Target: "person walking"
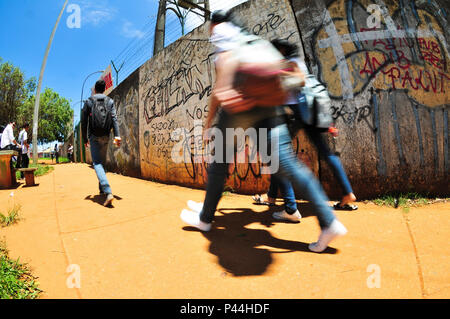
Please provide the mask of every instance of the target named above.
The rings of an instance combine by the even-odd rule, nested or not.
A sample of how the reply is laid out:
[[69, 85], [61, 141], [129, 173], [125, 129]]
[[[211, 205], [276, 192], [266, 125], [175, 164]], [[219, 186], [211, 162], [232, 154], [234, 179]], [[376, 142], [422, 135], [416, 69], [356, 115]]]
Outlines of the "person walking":
[[68, 157], [70, 162], [74, 162], [73, 155], [73, 145], [71, 144], [69, 144], [68, 149]]
[[59, 150], [58, 143], [56, 143], [54, 149], [55, 158], [57, 165], [59, 162]]
[[[232, 16], [229, 12], [217, 11], [212, 14], [210, 22], [211, 41], [216, 47], [216, 83], [209, 101], [210, 105], [209, 113], [215, 113], [220, 106], [218, 127], [223, 131], [231, 125], [238, 127], [236, 122], [230, 121], [236, 113], [238, 118], [243, 114], [263, 120], [266, 127], [270, 129], [268, 135], [271, 150], [276, 150], [272, 157], [278, 156], [279, 170], [273, 175], [290, 181], [312, 205], [322, 230], [318, 240], [308, 246], [312, 252], [322, 252], [335, 237], [346, 234], [347, 230], [337, 219], [327, 202], [327, 198], [320, 184], [314, 175], [295, 155], [292, 148], [291, 139], [284, 114], [273, 112], [280, 109], [279, 107], [255, 107], [259, 101], [249, 99], [235, 91], [232, 85], [235, 76], [233, 66], [235, 62], [233, 56], [233, 50], [240, 45], [239, 36], [242, 29], [233, 22]], [[191, 201], [187, 203], [190, 210], [186, 209], [181, 212], [180, 217], [187, 224], [193, 226], [202, 231], [210, 231], [215, 212], [223, 191], [229, 162], [222, 163], [214, 160], [209, 169], [207, 186], [204, 203], [198, 203]], [[207, 126], [211, 124], [210, 114], [208, 113]], [[224, 147], [230, 147], [228, 143]]]
[[98, 80], [95, 84], [94, 94], [86, 101], [82, 110], [81, 119], [82, 137], [84, 145], [90, 148], [93, 164], [99, 183], [100, 194], [107, 196], [103, 204], [105, 206], [110, 206], [114, 198], [111, 188], [106, 176], [105, 166], [108, 146], [111, 129], [113, 129], [114, 135], [114, 143], [118, 148], [121, 144], [121, 141], [114, 103], [112, 99], [103, 94], [105, 90], [106, 84], [104, 80]]
[[[334, 175], [343, 191], [343, 195], [340, 201], [333, 206], [335, 210], [356, 210], [358, 207], [352, 203], [357, 200], [353, 191], [349, 180], [338, 156], [331, 152], [323, 136], [324, 132], [312, 125], [308, 125], [302, 117], [302, 113], [299, 109], [299, 101], [298, 96], [301, 90], [296, 90], [290, 94], [286, 103], [293, 111], [295, 119], [304, 130], [310, 140], [316, 148], [318, 152], [326, 161], [332, 170]], [[286, 207], [284, 211], [274, 213], [273, 217], [277, 219], [285, 219], [292, 220], [292, 210], [296, 207], [294, 191], [291, 184], [272, 177], [269, 189], [267, 195], [257, 195], [253, 196], [254, 203], [270, 205], [274, 203], [277, 197], [279, 188], [284, 197]], [[298, 56], [298, 49], [296, 45], [285, 40], [276, 39], [271, 42], [283, 55], [287, 59], [292, 63], [294, 68], [299, 71], [308, 74], [308, 70], [305, 64]], [[332, 134], [337, 134], [334, 129]]]

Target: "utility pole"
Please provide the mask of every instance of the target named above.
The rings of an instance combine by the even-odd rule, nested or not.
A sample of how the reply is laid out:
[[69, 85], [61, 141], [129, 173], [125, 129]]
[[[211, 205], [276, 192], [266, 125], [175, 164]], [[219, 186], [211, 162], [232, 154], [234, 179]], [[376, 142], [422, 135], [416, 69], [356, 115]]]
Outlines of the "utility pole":
[[205, 11], [204, 12], [205, 22], [210, 20], [210, 4], [209, 0], [204, 0], [204, 7]]
[[39, 109], [40, 97], [40, 93], [42, 85], [42, 81], [47, 61], [48, 56], [53, 39], [60, 20], [67, 4], [69, 0], [66, 0], [60, 13], [55, 24], [50, 37], [45, 53], [43, 61], [41, 67], [35, 99], [35, 103], [33, 121], [32, 144], [33, 142], [33, 163], [37, 165], [38, 157], [38, 148], [37, 143], [38, 127]]
[[[155, 30], [154, 43], [153, 56], [164, 49], [165, 31], [166, 11], [171, 10], [175, 13], [180, 21], [182, 30], [182, 35], [184, 35], [184, 26], [186, 17], [189, 12], [191, 12], [204, 17], [206, 23], [210, 18], [210, 9], [209, 0], [203, 0], [204, 7], [201, 7], [198, 3], [200, 1], [176, 0], [159, 0], [159, 5], [156, 25]], [[166, 8], [167, 2], [176, 6], [176, 9], [172, 8], [173, 7]], [[205, 14], [202, 15], [194, 11], [190, 11], [193, 9], [198, 9]], [[184, 13], [181, 12], [180, 7], [188, 11]]]
[[124, 65], [125, 62], [122, 62], [121, 67], [120, 65], [119, 69], [117, 69], [113, 61], [111, 59], [111, 63], [116, 73], [116, 85], [117, 87], [119, 83], [118, 78], [119, 80], [118, 75], [120, 71]]
[[166, 0], [159, 0], [159, 5], [156, 25], [155, 30], [154, 42], [153, 55], [157, 55], [156, 54], [164, 49], [165, 32], [166, 10]]

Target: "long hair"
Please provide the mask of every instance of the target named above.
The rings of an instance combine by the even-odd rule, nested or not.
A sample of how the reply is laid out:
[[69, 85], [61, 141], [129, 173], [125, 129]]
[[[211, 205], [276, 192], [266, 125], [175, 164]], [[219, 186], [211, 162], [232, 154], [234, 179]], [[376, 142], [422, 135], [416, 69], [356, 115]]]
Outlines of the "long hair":
[[272, 45], [281, 52], [283, 52], [283, 55], [288, 59], [297, 57], [299, 56], [298, 51], [298, 46], [295, 44], [288, 41], [284, 39], [275, 39], [271, 41]]

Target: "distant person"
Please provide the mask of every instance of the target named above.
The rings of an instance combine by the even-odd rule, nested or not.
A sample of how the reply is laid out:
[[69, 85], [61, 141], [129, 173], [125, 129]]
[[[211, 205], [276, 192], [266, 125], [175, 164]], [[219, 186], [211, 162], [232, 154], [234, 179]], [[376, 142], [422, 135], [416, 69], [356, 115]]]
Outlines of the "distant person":
[[[21, 145], [21, 151], [20, 168], [28, 168], [29, 166], [29, 155], [28, 157], [29, 149], [28, 136], [29, 124], [25, 123], [23, 126], [22, 130], [20, 131], [18, 139]], [[20, 171], [21, 178], [24, 178], [24, 173]]]
[[54, 152], [56, 161], [56, 163], [59, 163], [59, 152], [58, 143], [56, 143], [54, 148]]
[[68, 157], [70, 162], [74, 162], [73, 153], [73, 145], [71, 144], [69, 144], [68, 149]]
[[[14, 121], [8, 124], [3, 131], [1, 138], [0, 145], [0, 150], [9, 150], [18, 152], [20, 155], [20, 144], [15, 140], [14, 133], [14, 128], [16, 124]], [[13, 158], [11, 158], [10, 165], [11, 171], [14, 167], [13, 162]], [[16, 161], [16, 167], [19, 166], [20, 168], [20, 162], [18, 162], [19, 155]]]
[[2, 134], [5, 128], [5, 126], [1, 125], [0, 126], [0, 142], [1, 140]]
[[10, 122], [5, 128], [2, 134], [1, 138], [0, 149], [3, 150], [12, 150], [17, 151], [20, 146], [20, 145], [16, 140], [14, 136], [14, 130], [16, 123], [14, 122]]
[[104, 80], [98, 80], [95, 85], [94, 95], [87, 100], [84, 105], [81, 116], [82, 139], [86, 147], [90, 147], [93, 164], [99, 183], [100, 194], [107, 195], [103, 205], [108, 206], [111, 204], [114, 198], [112, 191], [106, 176], [105, 166], [110, 133], [112, 128], [114, 133], [114, 144], [119, 148], [121, 141], [114, 103], [112, 99], [103, 94], [107, 85]]

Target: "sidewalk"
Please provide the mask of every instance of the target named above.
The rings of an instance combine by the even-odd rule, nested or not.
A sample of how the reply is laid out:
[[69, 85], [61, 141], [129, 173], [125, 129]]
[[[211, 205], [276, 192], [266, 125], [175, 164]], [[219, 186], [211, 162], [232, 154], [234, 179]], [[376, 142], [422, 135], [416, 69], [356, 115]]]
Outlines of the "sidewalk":
[[[450, 298], [450, 248], [448, 244], [450, 229], [450, 203], [441, 203], [403, 210], [358, 203], [359, 209], [355, 212], [336, 212], [349, 231], [347, 235], [336, 240], [325, 253], [317, 254], [308, 251], [307, 244], [317, 240], [319, 229], [316, 218], [308, 217], [310, 210], [307, 204], [301, 204], [299, 208], [304, 217], [299, 225], [274, 221], [267, 207], [253, 205], [250, 196], [230, 194], [222, 198], [212, 232], [202, 233], [184, 225], [178, 217], [188, 199], [203, 201], [204, 191], [156, 183], [113, 174], [107, 174], [116, 198], [113, 208], [101, 207], [95, 171], [85, 164], [60, 164], [52, 173], [35, 179], [40, 186], [10, 190], [0, 190], [0, 211], [4, 211], [14, 202], [22, 206], [20, 213], [22, 219], [16, 225], [0, 229], [0, 238], [5, 238], [11, 257], [29, 263], [44, 292], [43, 298], [252, 298]], [[66, 282], [71, 273], [67, 271], [69, 265], [79, 265], [81, 288], [68, 288]]]

